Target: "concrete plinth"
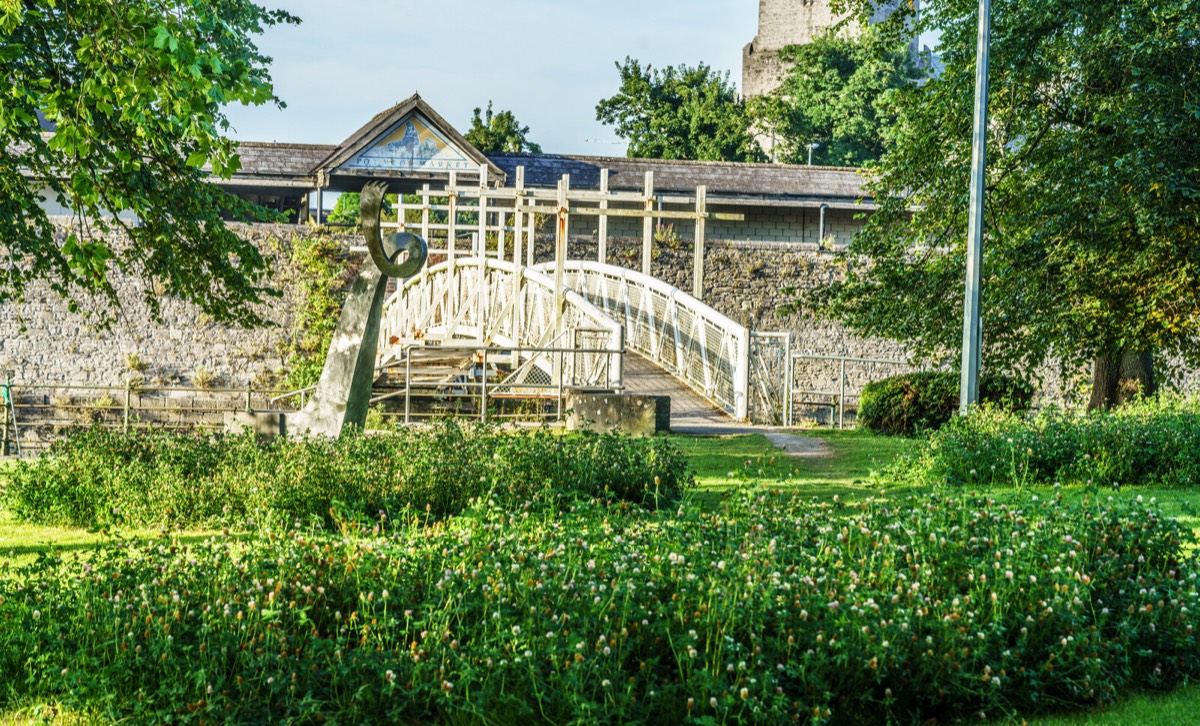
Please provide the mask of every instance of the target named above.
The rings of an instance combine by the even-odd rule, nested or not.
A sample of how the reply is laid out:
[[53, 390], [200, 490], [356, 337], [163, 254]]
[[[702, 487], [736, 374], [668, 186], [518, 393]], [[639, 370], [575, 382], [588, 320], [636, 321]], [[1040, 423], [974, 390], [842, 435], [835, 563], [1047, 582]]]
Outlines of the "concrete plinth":
[[387, 280], [373, 264], [365, 265], [352, 284], [331, 342], [316, 391], [304, 410], [292, 416], [289, 427], [293, 434], [322, 435], [337, 438], [346, 424], [362, 427], [365, 423], [374, 376], [374, 370], [381, 315]]
[[579, 393], [567, 395], [566, 404], [568, 411], [566, 425], [568, 430], [590, 430], [602, 432], [616, 432], [634, 435], [652, 435], [670, 430], [670, 398], [666, 396], [653, 396], [614, 394]]
[[227, 412], [224, 416], [224, 430], [229, 433], [239, 433], [249, 430], [261, 436], [278, 436], [286, 434], [286, 415], [280, 412], [246, 412]]

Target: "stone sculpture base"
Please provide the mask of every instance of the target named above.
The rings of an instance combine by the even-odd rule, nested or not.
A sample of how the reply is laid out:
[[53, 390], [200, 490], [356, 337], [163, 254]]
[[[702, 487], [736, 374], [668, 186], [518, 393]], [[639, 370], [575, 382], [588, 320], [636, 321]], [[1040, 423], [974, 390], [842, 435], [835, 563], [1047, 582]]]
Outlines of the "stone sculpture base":
[[374, 378], [376, 354], [387, 279], [373, 264], [365, 264], [353, 283], [332, 338], [320, 379], [314, 394], [303, 410], [288, 417], [286, 427], [289, 435], [317, 435], [338, 437], [345, 426], [350, 425], [361, 427], [365, 425]]
[[670, 398], [666, 396], [651, 396], [619, 394], [573, 393], [567, 396], [566, 403], [568, 410], [566, 425], [568, 430], [590, 430], [607, 433], [614, 432], [636, 435], [652, 435], [670, 430]]

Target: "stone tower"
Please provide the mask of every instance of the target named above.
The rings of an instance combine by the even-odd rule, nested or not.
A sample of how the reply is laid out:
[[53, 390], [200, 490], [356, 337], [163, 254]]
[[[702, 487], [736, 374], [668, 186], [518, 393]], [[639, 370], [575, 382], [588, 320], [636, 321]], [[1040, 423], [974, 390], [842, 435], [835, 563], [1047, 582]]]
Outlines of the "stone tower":
[[[759, 16], [758, 35], [743, 49], [742, 96], [747, 97], [765, 94], [777, 87], [784, 69], [778, 57], [778, 51], [789, 45], [807, 43], [842, 19], [832, 11], [829, 0], [759, 0]], [[879, 0], [872, 22], [883, 20], [901, 3], [909, 0]], [[915, 7], [916, 0], [911, 0]]]

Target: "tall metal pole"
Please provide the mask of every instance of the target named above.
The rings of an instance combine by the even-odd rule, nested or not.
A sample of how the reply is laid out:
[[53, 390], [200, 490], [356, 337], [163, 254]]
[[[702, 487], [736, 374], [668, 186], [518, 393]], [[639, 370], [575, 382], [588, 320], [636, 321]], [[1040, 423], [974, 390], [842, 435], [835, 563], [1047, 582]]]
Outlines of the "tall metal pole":
[[988, 75], [990, 28], [990, 0], [980, 0], [972, 164], [970, 187], [970, 210], [968, 234], [960, 397], [960, 414], [966, 414], [970, 405], [978, 400], [978, 383], [981, 360], [981, 345], [980, 296], [985, 189], [986, 145], [988, 118]]

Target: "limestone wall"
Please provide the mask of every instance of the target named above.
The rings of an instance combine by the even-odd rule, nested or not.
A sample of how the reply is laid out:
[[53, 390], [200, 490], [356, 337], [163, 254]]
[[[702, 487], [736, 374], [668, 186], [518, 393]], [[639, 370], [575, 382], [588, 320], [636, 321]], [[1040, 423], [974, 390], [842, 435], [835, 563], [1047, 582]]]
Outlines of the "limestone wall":
[[[185, 302], [165, 301], [162, 324], [150, 320], [135, 280], [117, 281], [123, 306], [116, 324], [108, 331], [92, 329], [86, 317], [68, 312], [66, 303], [45, 286], [31, 287], [25, 303], [0, 306], [0, 370], [11, 371], [16, 384], [121, 385], [131, 373], [127, 357], [134, 354], [146, 367], [137, 373], [150, 385], [192, 386], [201, 367], [216, 376], [216, 385], [239, 388], [282, 366], [281, 345], [293, 334], [292, 324], [299, 300], [298, 273], [289, 260], [294, 239], [318, 233], [308, 227], [257, 225], [240, 228], [276, 262], [275, 284], [284, 294], [263, 310], [271, 326], [247, 331], [215, 324]], [[905, 360], [903, 347], [888, 341], [865, 339], [849, 334], [837, 322], [812, 320], [779, 312], [788, 302], [840, 274], [833, 253], [815, 242], [815, 210], [786, 212], [748, 211], [745, 224], [711, 225], [706, 248], [704, 300], [720, 311], [754, 330], [790, 332], [794, 354]], [[691, 224], [678, 227], [678, 238], [653, 245], [652, 274], [685, 291], [692, 290]], [[840, 371], [837, 363], [804, 359], [794, 385], [812, 391], [837, 391]], [[642, 245], [640, 219], [630, 235], [609, 240], [609, 263], [640, 270]], [[908, 370], [904, 365], [849, 364], [846, 371], [849, 391], [856, 392], [868, 381]], [[574, 259], [596, 259], [598, 243], [593, 234], [572, 236], [569, 255]], [[831, 214], [828, 220], [840, 241], [847, 238], [857, 223], [847, 214]], [[553, 239], [547, 234], [537, 241], [536, 262], [553, 260]], [[1047, 398], [1058, 398], [1067, 384], [1047, 370]], [[733, 239], [714, 239], [713, 228]], [[809, 215], [800, 221], [787, 215]]]
[[778, 86], [778, 78], [783, 69], [778, 58], [778, 51], [788, 45], [806, 43], [835, 24], [838, 19], [832, 10], [828, 0], [760, 0], [758, 34], [743, 50], [743, 70], [742, 93], [746, 97], [768, 93]]
[[[743, 48], [742, 82], [741, 93], [745, 97], [767, 94], [779, 86], [780, 78], [786, 70], [778, 57], [778, 51], [789, 45], [807, 43], [837, 24], [842, 18], [832, 11], [830, 0], [759, 0], [759, 22], [757, 36]], [[899, 6], [899, 0], [879, 0], [869, 22], [874, 23], [883, 21]], [[915, 54], [917, 49], [915, 37], [911, 48]], [[858, 32], [852, 26], [849, 32]]]
[[[280, 342], [289, 335], [298, 298], [296, 271], [289, 261], [292, 241], [296, 236], [314, 234], [310, 228], [287, 225], [241, 225], [241, 233], [257, 243], [276, 265], [273, 283], [284, 295], [265, 304], [260, 312], [270, 323], [268, 327], [250, 330], [216, 324], [192, 305], [174, 300], [163, 300], [161, 324], [154, 322], [140, 293], [143, 286], [139, 280], [118, 276], [114, 280], [121, 303], [116, 322], [108, 330], [98, 329], [86, 315], [69, 312], [67, 303], [45, 284], [30, 285], [24, 303], [0, 305], [0, 370], [11, 371], [15, 384], [62, 384], [96, 386], [120, 386], [130, 374], [140, 375], [147, 385], [189, 387], [197, 382], [198, 372], [209, 386], [239, 388], [282, 365]], [[143, 366], [139, 372], [130, 370], [130, 356], [136, 356]], [[81, 301], [81, 308], [98, 305], [101, 301]]]

